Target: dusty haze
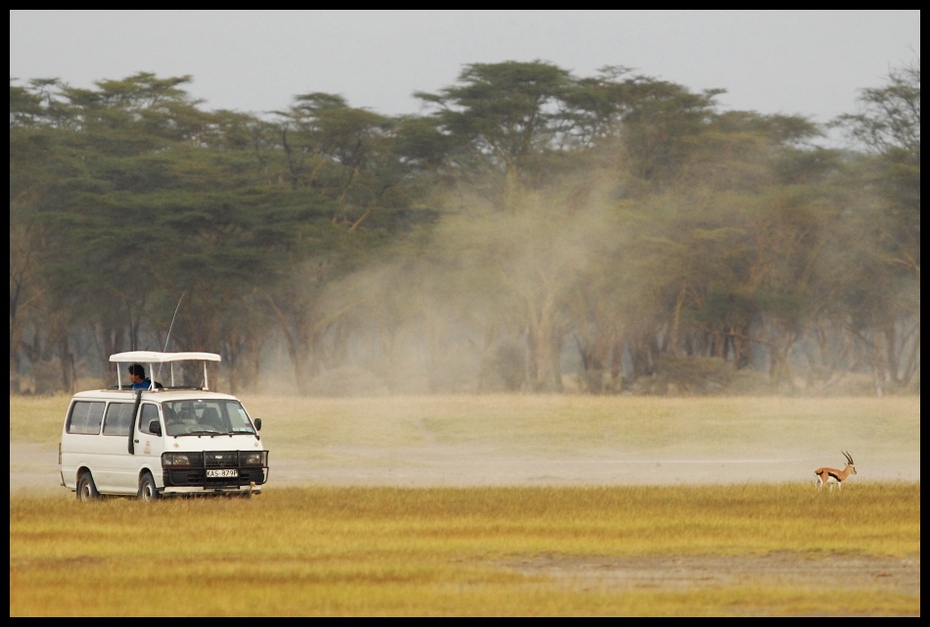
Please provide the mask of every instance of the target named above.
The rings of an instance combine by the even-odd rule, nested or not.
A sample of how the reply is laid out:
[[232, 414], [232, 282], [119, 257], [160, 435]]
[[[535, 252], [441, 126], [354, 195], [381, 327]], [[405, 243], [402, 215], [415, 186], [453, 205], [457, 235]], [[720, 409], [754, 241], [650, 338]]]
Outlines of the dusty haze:
[[[427, 487], [631, 485], [794, 483], [814, 491], [814, 469], [824, 465], [842, 467], [843, 459], [839, 451], [824, 455], [792, 452], [786, 443], [771, 442], [772, 456], [749, 458], [718, 452], [711, 455], [701, 452], [702, 446], [696, 443], [693, 454], [664, 457], [619, 455], [617, 450], [606, 448], [572, 451], [571, 456], [555, 455], [529, 445], [523, 451], [503, 450], [492, 443], [446, 446], [434, 444], [407, 447], [349, 446], [309, 447], [305, 458], [276, 454], [274, 439], [269, 437], [271, 471], [266, 490], [314, 486], [372, 486]], [[10, 443], [10, 496], [40, 493], [53, 493], [65, 497], [71, 494], [60, 486], [56, 445]], [[890, 481], [920, 482], [920, 457], [919, 442], [899, 454], [855, 455], [859, 474], [847, 480], [846, 490], [861, 482]]]

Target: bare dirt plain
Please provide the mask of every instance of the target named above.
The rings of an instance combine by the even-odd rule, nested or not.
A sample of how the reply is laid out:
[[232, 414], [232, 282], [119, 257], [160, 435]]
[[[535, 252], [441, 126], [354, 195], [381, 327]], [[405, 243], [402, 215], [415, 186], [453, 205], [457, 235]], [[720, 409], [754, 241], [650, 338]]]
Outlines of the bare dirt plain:
[[[415, 487], [534, 486], [716, 484], [807, 482], [814, 486], [814, 468], [825, 465], [842, 466], [840, 453], [825, 457], [809, 453], [776, 453], [767, 457], [741, 457], [737, 455], [706, 455], [644, 456], [622, 455], [610, 448], [575, 449], [568, 453], [552, 454], [541, 448], [527, 451], [502, 450], [486, 444], [460, 444], [449, 446], [432, 444], [412, 447], [342, 446], [316, 447], [304, 458], [276, 458], [273, 445], [271, 451], [268, 490], [297, 486], [382, 486]], [[31, 443], [10, 443], [10, 494], [55, 490], [66, 493], [60, 486], [56, 445]], [[920, 481], [920, 461], [918, 448], [916, 453], [888, 454], [856, 459], [860, 474], [849, 479], [849, 483], [865, 481]]]
[[[519, 572], [541, 575], [567, 580], [575, 585], [593, 587], [601, 586], [635, 590], [660, 589], [666, 591], [680, 591], [698, 588], [720, 588], [737, 584], [782, 585], [786, 588], [823, 587], [825, 582], [841, 578], [843, 582], [841, 594], [850, 596], [856, 589], [869, 590], [882, 589], [886, 592], [920, 596], [920, 555], [906, 558], [833, 555], [809, 558], [788, 552], [763, 556], [658, 556], [626, 558], [549, 556], [503, 564], [503, 566]], [[837, 590], [824, 590], [825, 594], [836, 594]]]

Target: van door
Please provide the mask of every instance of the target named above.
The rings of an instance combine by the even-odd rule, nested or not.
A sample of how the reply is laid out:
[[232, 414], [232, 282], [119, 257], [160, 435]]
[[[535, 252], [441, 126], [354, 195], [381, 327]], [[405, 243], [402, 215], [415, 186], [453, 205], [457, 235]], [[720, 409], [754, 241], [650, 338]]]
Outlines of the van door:
[[164, 437], [150, 428], [153, 421], [159, 424], [159, 429], [162, 435], [164, 431], [164, 422], [160, 420], [159, 405], [155, 403], [143, 402], [140, 408], [134, 434], [134, 454], [136, 461], [135, 487], [138, 488], [138, 482], [144, 469], [148, 470], [152, 475], [159, 489], [164, 486], [161, 464], [161, 455], [164, 449]]
[[97, 465], [92, 471], [98, 491], [104, 494], [131, 494], [133, 490], [135, 472], [132, 456], [128, 454], [127, 439], [132, 429], [134, 402], [109, 402], [106, 408], [101, 436], [97, 436]]

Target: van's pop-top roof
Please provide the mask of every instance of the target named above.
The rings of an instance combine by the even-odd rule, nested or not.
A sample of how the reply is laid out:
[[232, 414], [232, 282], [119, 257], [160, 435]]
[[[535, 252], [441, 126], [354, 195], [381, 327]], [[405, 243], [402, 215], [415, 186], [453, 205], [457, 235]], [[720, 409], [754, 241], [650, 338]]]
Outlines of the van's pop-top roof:
[[[207, 362], [221, 362], [220, 354], [205, 352], [169, 352], [147, 351], [129, 351], [110, 355], [109, 362], [118, 364], [133, 363], [147, 364], [151, 385], [150, 390], [155, 390], [155, 379], [154, 364], [171, 364], [170, 373], [170, 387], [175, 387], [173, 366], [174, 362], [191, 361], [198, 361], [203, 362], [203, 384], [201, 389], [209, 390], [207, 370]], [[123, 389], [119, 367], [117, 367], [117, 388]]]
[[204, 352], [169, 352], [147, 351], [129, 351], [111, 355], [109, 359], [110, 363], [165, 363], [181, 361], [203, 361], [220, 362], [221, 358], [219, 354]]

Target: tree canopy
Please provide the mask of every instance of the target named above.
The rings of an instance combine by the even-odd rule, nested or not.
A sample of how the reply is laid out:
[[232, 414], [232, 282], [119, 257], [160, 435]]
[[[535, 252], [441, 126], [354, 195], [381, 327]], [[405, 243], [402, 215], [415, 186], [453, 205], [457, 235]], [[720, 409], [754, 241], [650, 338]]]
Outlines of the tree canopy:
[[105, 375], [107, 354], [130, 349], [208, 350], [224, 354], [223, 376], [232, 387], [250, 387], [274, 377], [304, 393], [469, 392], [498, 391], [616, 393], [828, 393], [849, 389], [881, 394], [919, 387], [920, 189], [919, 61], [890, 72], [885, 86], [863, 88], [855, 110], [833, 121], [852, 141], [848, 151], [817, 146], [823, 129], [804, 117], [720, 110], [717, 90], [697, 92], [612, 65], [587, 78], [543, 61], [470, 64], [446, 89], [416, 94], [426, 106], [422, 115], [389, 116], [351, 106], [339, 95], [308, 91], [266, 117], [206, 109], [187, 92], [191, 76], [163, 78], [145, 72], [78, 90], [55, 78], [10, 86], [10, 392], [67, 390]]

